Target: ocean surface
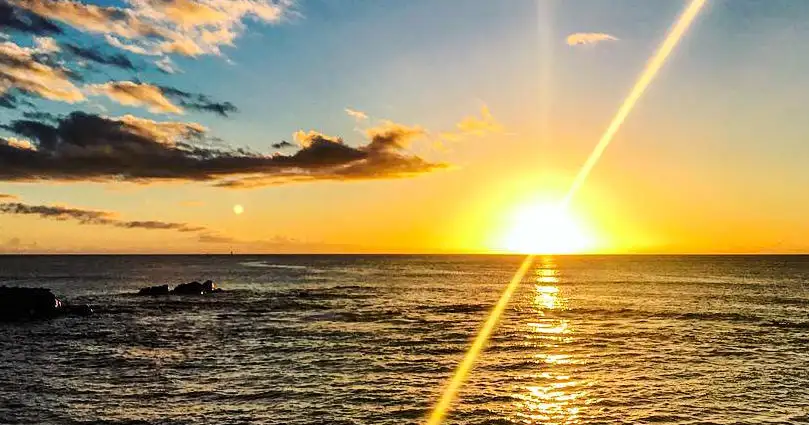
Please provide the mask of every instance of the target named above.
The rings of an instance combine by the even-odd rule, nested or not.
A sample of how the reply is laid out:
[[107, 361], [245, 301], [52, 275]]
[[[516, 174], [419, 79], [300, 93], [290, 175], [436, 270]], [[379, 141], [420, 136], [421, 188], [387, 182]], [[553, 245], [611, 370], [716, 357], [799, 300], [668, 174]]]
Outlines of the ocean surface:
[[[0, 256], [0, 285], [48, 287], [66, 301], [91, 304], [98, 314], [23, 324], [0, 324], [0, 424], [420, 424], [424, 419], [502, 289], [521, 263], [523, 257], [461, 256]], [[809, 256], [564, 256], [537, 257], [445, 423], [455, 424], [809, 424]], [[132, 294], [142, 286], [212, 279], [227, 292], [208, 296], [139, 297]]]

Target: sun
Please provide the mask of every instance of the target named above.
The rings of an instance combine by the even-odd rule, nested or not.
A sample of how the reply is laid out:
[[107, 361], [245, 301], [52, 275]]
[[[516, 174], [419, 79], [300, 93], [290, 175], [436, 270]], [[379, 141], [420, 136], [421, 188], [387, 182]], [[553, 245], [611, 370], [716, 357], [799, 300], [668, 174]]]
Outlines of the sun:
[[572, 254], [585, 252], [593, 248], [594, 240], [568, 211], [552, 204], [534, 203], [528, 203], [515, 208], [509, 216], [507, 228], [499, 244], [499, 249], [514, 253], [535, 254]]

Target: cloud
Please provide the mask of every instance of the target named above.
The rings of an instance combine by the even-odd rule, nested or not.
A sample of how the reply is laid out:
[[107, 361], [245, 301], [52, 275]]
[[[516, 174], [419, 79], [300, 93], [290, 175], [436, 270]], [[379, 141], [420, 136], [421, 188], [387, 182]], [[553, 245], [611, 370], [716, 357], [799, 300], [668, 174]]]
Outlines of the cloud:
[[22, 47], [10, 41], [0, 42], [0, 94], [4, 94], [12, 90], [27, 94], [34, 94], [48, 99], [74, 103], [83, 101], [85, 98], [81, 91], [71, 82], [71, 77], [75, 77], [70, 71], [55, 64], [48, 63], [40, 57], [42, 52], [35, 49]]
[[239, 111], [231, 102], [217, 102], [202, 94], [192, 93], [166, 86], [159, 86], [146, 83], [127, 81], [115, 81], [85, 86], [85, 90], [94, 95], [105, 95], [111, 99], [123, 105], [145, 107], [153, 113], [159, 113], [184, 114], [186, 109], [215, 113], [226, 118], [229, 114]]
[[488, 107], [484, 105], [481, 108], [481, 117], [469, 116], [465, 118], [457, 124], [458, 130], [462, 133], [476, 135], [482, 135], [488, 133], [497, 133], [503, 131], [503, 127], [492, 115]]
[[101, 225], [129, 229], [160, 230], [170, 230], [184, 233], [203, 232], [208, 231], [206, 227], [194, 226], [184, 223], [180, 223], [157, 221], [129, 221], [116, 218], [116, 214], [108, 211], [92, 210], [60, 206], [32, 205], [15, 202], [0, 203], [0, 213], [14, 215], [35, 215], [47, 219], [59, 221], [74, 221], [84, 225]]
[[36, 51], [44, 53], [53, 53], [58, 52], [61, 50], [56, 40], [50, 37], [36, 36], [35, 35], [34, 40], [36, 47]]
[[575, 33], [568, 36], [566, 40], [568, 45], [572, 46], [579, 45], [584, 45], [595, 44], [600, 42], [609, 41], [615, 41], [620, 40], [616, 37], [608, 34], [602, 33]]
[[349, 108], [345, 108], [346, 113], [357, 121], [363, 121], [368, 119], [368, 115], [366, 113]]
[[213, 233], [204, 233], [197, 238], [200, 243], [224, 244], [228, 244], [241, 243], [234, 238]]
[[244, 30], [246, 19], [266, 23], [278, 23], [288, 12], [292, 4], [290, 0], [129, 0], [126, 7], [101, 6], [83, 3], [73, 0], [11, 0], [14, 4], [44, 18], [63, 22], [84, 31], [105, 35], [108, 41], [120, 48], [125, 45], [129, 51], [155, 55], [172, 54], [195, 56], [221, 53], [221, 46], [232, 45]]
[[36, 151], [36, 147], [28, 140], [24, 139], [20, 139], [12, 137], [8, 137], [10, 138], [4, 140], [0, 138], [0, 143], [4, 143], [9, 147], [21, 150], [25, 150]]
[[167, 57], [163, 57], [156, 61], [154, 63], [157, 68], [167, 74], [172, 74], [179, 73], [180, 71], [173, 62], [170, 57], [166, 56]]
[[208, 112], [215, 113], [226, 118], [229, 114], [238, 112], [238, 108], [230, 102], [218, 102], [213, 100], [207, 96], [202, 94], [186, 92], [178, 89], [166, 86], [158, 86], [162, 93], [177, 101], [182, 107], [203, 112]]
[[282, 141], [277, 143], [272, 144], [271, 147], [275, 149], [282, 149], [295, 147], [296, 145], [289, 142], [285, 140]]
[[5, 0], [0, 0], [0, 28], [19, 32], [37, 35], [54, 35], [63, 33], [61, 28], [51, 21], [28, 11], [13, 6]]
[[445, 131], [438, 133], [437, 138], [436, 145], [439, 149], [443, 149], [443, 142], [457, 142], [471, 136], [482, 136], [493, 133], [502, 133], [504, 130], [503, 126], [495, 119], [486, 105], [481, 105], [480, 117], [472, 115], [466, 117], [456, 124], [456, 131]]
[[424, 134], [424, 129], [389, 122], [368, 131], [369, 140], [365, 145], [351, 146], [338, 139], [315, 132], [301, 133], [301, 148], [292, 154], [261, 154], [242, 149], [205, 147], [208, 138], [206, 128], [194, 123], [162, 122], [129, 116], [113, 118], [80, 112], [74, 112], [55, 121], [14, 120], [3, 128], [31, 140], [35, 150], [12, 146], [8, 141], [0, 142], [0, 181], [74, 181], [117, 182], [192, 181], [207, 182], [220, 187], [243, 188], [307, 181], [335, 180], [382, 179], [409, 177], [445, 168], [446, 164], [432, 163], [405, 151], [411, 140]]
[[18, 200], [19, 198], [15, 195], [8, 194], [4, 194], [0, 193], [0, 202], [2, 202], [2, 200]]
[[164, 113], [183, 114], [183, 110], [168, 99], [160, 88], [150, 84], [127, 81], [118, 81], [101, 84], [88, 85], [85, 88], [88, 92], [95, 95], [105, 95], [111, 99], [123, 105], [130, 106], [140, 106], [147, 107], [149, 111], [156, 113]]
[[24, 111], [23, 116], [28, 119], [37, 120], [50, 121], [57, 122], [61, 117], [58, 115], [42, 111]]
[[390, 121], [385, 120], [379, 126], [366, 129], [365, 134], [371, 140], [367, 148], [370, 151], [388, 152], [397, 150], [407, 148], [412, 140], [425, 135], [426, 130], [418, 126], [408, 126]]
[[[25, 99], [21, 99], [13, 93], [7, 91], [7, 92], [0, 94], [0, 107], [8, 109], [15, 109], [21, 105], [33, 106], [33, 104]], [[0, 93], [3, 88], [0, 84]], [[11, 88], [8, 86], [7, 90]]]
[[66, 43], [63, 47], [65, 52], [81, 59], [91, 61], [98, 64], [112, 66], [132, 71], [136, 70], [135, 66], [129, 58], [122, 54], [103, 54], [98, 47], [90, 48], [86, 48], [72, 44]]

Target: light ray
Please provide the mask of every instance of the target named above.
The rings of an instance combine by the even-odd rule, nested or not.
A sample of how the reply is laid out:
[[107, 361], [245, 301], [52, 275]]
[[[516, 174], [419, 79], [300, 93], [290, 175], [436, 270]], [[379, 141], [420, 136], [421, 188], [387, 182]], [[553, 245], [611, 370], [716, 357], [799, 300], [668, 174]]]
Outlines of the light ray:
[[563, 208], [567, 207], [575, 194], [580, 188], [625, 120], [656, 75], [674, 48], [688, 29], [705, 4], [707, 0], [692, 0], [670, 31], [656, 53], [649, 61], [632, 89], [583, 166], [578, 173], [562, 203]]
[[457, 393], [476, 360], [495, 328], [500, 317], [507, 306], [512, 295], [532, 264], [534, 256], [530, 255], [525, 258], [518, 270], [504, 290], [496, 304], [457, 369], [453, 377], [448, 383], [428, 420], [426, 425], [439, 425], [442, 421]]
[[[640, 76], [596, 146], [577, 175], [561, 205], [561, 209], [566, 209], [573, 197], [582, 185], [635, 105], [708, 0], [692, 0], [676, 22], [654, 55], [649, 61]], [[427, 420], [426, 425], [439, 425], [443, 420], [460, 388], [495, 328], [512, 295], [533, 262], [534, 255], [528, 255], [501, 295], [445, 389]]]

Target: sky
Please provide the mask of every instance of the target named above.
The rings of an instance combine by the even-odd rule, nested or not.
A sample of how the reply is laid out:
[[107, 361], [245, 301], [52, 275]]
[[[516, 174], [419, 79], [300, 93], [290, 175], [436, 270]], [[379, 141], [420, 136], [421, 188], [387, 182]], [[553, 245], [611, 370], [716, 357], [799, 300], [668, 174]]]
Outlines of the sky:
[[[327, 0], [0, 0], [0, 252], [13, 253], [483, 253], [508, 251], [505, 239], [536, 225], [520, 211], [558, 203], [647, 62], [687, 3], [679, 0], [533, 0], [349, 1]], [[787, 0], [709, 0], [571, 203], [565, 220], [589, 241], [579, 253], [809, 253], [809, 147], [804, 102], [809, 94], [809, 3]]]

